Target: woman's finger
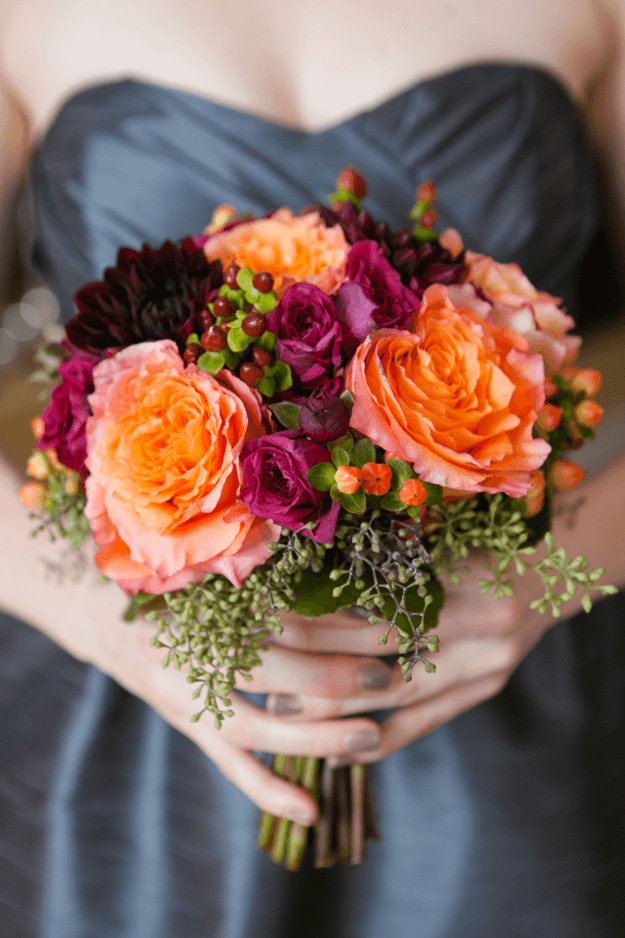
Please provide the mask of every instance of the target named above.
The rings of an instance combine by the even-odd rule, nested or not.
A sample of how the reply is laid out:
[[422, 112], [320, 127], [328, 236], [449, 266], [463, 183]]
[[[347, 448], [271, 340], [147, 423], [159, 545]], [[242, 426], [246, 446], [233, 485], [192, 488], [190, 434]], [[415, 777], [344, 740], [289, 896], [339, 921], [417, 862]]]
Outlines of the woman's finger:
[[386, 633], [388, 625], [382, 621], [374, 625], [363, 619], [357, 619], [337, 615], [313, 620], [298, 616], [282, 616], [283, 632], [273, 640], [272, 644], [301, 651], [323, 653], [337, 653], [376, 656], [394, 655], [398, 653], [398, 645], [395, 639], [397, 632], [393, 629], [384, 645], [380, 643], [380, 637]]
[[264, 652], [260, 652], [261, 664], [252, 669], [250, 681], [237, 675], [236, 686], [240, 689], [261, 693], [272, 692], [286, 694], [300, 693], [304, 695], [341, 698], [385, 689], [390, 686], [392, 675], [391, 667], [379, 659], [329, 654], [309, 654], [274, 645]]
[[392, 680], [388, 690], [372, 695], [356, 695], [342, 699], [298, 694], [271, 694], [265, 705], [270, 712], [294, 720], [320, 720], [385, 709], [405, 707], [437, 697], [454, 687], [492, 675], [505, 675], [514, 667], [521, 653], [518, 642], [511, 638], [485, 640], [453, 641], [443, 647], [437, 655], [427, 655], [436, 665], [436, 672], [428, 673], [417, 663], [409, 682], [404, 681], [400, 666], [396, 664], [392, 670]]

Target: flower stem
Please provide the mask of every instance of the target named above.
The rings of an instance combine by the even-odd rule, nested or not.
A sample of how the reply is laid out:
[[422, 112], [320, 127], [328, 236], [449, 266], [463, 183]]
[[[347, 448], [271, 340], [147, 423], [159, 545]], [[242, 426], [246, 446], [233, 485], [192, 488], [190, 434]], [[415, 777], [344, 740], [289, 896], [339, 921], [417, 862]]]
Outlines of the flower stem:
[[365, 833], [364, 810], [364, 793], [366, 772], [362, 765], [351, 765], [350, 771], [352, 815], [351, 822], [351, 849], [350, 864], [361, 864], [364, 859], [364, 837]]
[[316, 831], [314, 868], [326, 868], [334, 865], [336, 858], [334, 854], [332, 840], [334, 813], [334, 769], [325, 761], [321, 772], [319, 813]]
[[338, 769], [335, 774], [335, 784], [337, 813], [335, 823], [337, 852], [339, 861], [345, 863], [350, 861], [352, 852], [351, 845], [351, 817], [348, 778], [349, 768], [345, 766]]

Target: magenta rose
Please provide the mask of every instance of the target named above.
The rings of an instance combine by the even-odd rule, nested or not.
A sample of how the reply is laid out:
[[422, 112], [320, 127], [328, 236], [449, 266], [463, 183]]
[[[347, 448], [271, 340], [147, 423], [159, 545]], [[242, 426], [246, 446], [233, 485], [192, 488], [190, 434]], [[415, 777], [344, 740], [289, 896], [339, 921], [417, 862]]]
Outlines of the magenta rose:
[[374, 241], [361, 241], [352, 247], [347, 260], [346, 272], [347, 280], [339, 289], [336, 296], [337, 316], [343, 328], [343, 349], [349, 357], [374, 329], [392, 328], [397, 329], [406, 329], [412, 314], [419, 306], [419, 298], [402, 284], [400, 275], [390, 264], [380, 246]]
[[338, 321], [333, 300], [317, 286], [302, 282], [288, 287], [275, 310], [266, 315], [267, 328], [276, 334], [279, 357], [291, 367], [295, 385], [307, 389], [312, 389], [327, 384], [341, 363], [341, 350], [342, 330]]
[[86, 429], [86, 420], [92, 414], [86, 397], [94, 391], [93, 370], [99, 359], [95, 356], [85, 353], [79, 353], [60, 365], [58, 371], [62, 382], [52, 390], [50, 403], [42, 414], [45, 430], [38, 443], [39, 449], [54, 448], [60, 462], [71, 469], [81, 473], [84, 469], [87, 452]]
[[304, 438], [302, 432], [295, 430], [285, 430], [245, 443], [241, 453], [241, 460], [245, 481], [241, 494], [242, 501], [251, 513], [257, 517], [270, 519], [276, 524], [294, 531], [316, 523], [316, 527], [309, 533], [310, 537], [319, 543], [330, 543], [334, 536], [340, 505], [332, 501], [327, 493], [316, 491], [307, 480], [307, 471], [318, 463], [330, 461], [330, 453], [325, 447]]

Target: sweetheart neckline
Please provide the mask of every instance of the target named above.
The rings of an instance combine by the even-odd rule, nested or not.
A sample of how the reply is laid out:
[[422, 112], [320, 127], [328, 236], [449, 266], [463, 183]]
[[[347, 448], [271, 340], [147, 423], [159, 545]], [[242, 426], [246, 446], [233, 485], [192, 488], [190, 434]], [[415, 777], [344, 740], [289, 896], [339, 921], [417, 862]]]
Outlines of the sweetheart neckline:
[[75, 91], [66, 98], [41, 136], [38, 147], [42, 145], [65, 112], [88, 97], [104, 90], [112, 90], [130, 85], [148, 92], [171, 94], [195, 101], [209, 109], [231, 115], [263, 125], [267, 129], [312, 139], [339, 131], [353, 123], [392, 106], [402, 100], [430, 85], [447, 81], [461, 80], [469, 73], [484, 71], [493, 72], [499, 70], [533, 74], [545, 80], [558, 90], [571, 107], [579, 112], [579, 104], [559, 76], [545, 66], [519, 62], [493, 62], [464, 64], [417, 81], [411, 85], [390, 95], [379, 103], [364, 108], [345, 118], [319, 130], [309, 130], [267, 118], [252, 111], [238, 108], [189, 90], [129, 76], [117, 79], [97, 81], [93, 84]]

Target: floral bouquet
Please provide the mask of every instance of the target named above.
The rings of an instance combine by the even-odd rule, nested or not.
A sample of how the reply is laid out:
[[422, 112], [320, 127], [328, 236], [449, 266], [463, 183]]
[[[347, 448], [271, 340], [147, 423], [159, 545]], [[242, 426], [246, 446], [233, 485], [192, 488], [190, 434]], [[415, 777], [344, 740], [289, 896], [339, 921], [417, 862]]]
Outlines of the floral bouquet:
[[[431, 672], [439, 640], [432, 632], [444, 600], [440, 574], [456, 578], [470, 550], [482, 553], [492, 574], [481, 585], [498, 597], [510, 594], [509, 567], [541, 576], [546, 590], [533, 606], [558, 616], [562, 604], [581, 588], [583, 608], [591, 608], [590, 589], [611, 593], [580, 556], [570, 561], [549, 535], [551, 492], [576, 486], [584, 472], [562, 454], [590, 437], [603, 411], [593, 399], [602, 380], [598, 372], [572, 366], [581, 340], [568, 334], [574, 323], [556, 298], [535, 289], [518, 267], [464, 249], [457, 231], [435, 232], [434, 184], [422, 183], [407, 226], [393, 232], [361, 208], [367, 184], [353, 168], [341, 172], [330, 208], [314, 206], [297, 215], [285, 207], [256, 220], [221, 205], [204, 235], [137, 251], [124, 247], [102, 282], [89, 283], [76, 294], [76, 310], [60, 346], [43, 346], [37, 378], [54, 382], [49, 405], [32, 426], [38, 443], [21, 497], [52, 536], [62, 535], [75, 547], [93, 537], [97, 569], [131, 597], [128, 620], [143, 606], [155, 624], [154, 644], [167, 649], [165, 662], [184, 669], [203, 705], [219, 726], [228, 715], [236, 674], [249, 675], [285, 609], [312, 617], [350, 606], [382, 625], [380, 643], [394, 637], [406, 681], [419, 661]], [[314, 832], [286, 819], [261, 816], [259, 845], [277, 861], [297, 870], [309, 839], [314, 841], [316, 865], [362, 860], [365, 839], [377, 833], [364, 767], [329, 768], [317, 759], [276, 756], [273, 769], [318, 797], [321, 812]], [[529, 560], [542, 538], [548, 545], [544, 560]]]

